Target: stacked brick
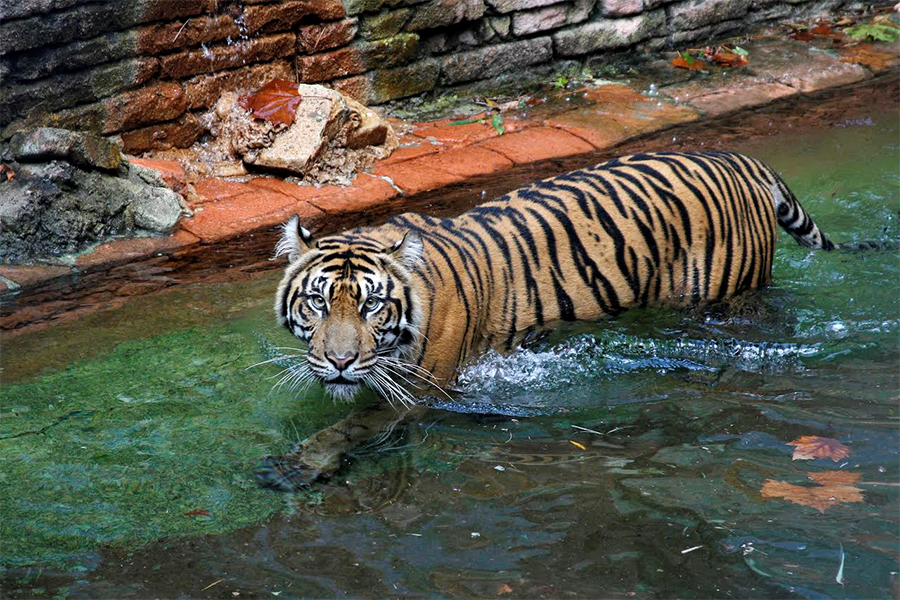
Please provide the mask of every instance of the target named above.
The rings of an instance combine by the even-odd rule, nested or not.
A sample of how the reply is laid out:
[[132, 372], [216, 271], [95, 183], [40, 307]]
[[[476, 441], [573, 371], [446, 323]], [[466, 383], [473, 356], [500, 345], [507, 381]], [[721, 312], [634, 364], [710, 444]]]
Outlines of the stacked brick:
[[153, 148], [187, 147], [204, 133], [199, 118], [225, 90], [255, 87], [275, 77], [332, 86], [373, 105], [433, 90], [523, 74], [527, 71], [603, 53], [673, 46], [737, 29], [746, 23], [797, 16], [799, 11], [833, 9], [841, 0], [727, 0], [343, 0], [57, 0], [0, 0], [0, 125], [3, 139], [28, 126], [49, 125], [120, 137], [127, 152], [140, 153]]

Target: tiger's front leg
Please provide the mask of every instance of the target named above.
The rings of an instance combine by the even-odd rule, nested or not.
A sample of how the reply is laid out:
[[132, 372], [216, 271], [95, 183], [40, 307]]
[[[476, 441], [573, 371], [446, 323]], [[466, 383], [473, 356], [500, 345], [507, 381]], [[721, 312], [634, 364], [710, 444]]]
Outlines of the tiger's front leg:
[[255, 474], [260, 486], [290, 492], [309, 485], [320, 479], [327, 479], [340, 467], [342, 455], [384, 432], [391, 430], [399, 424], [419, 420], [428, 409], [418, 405], [398, 410], [383, 402], [357, 410], [343, 420], [318, 432], [296, 445], [290, 454], [266, 457]]

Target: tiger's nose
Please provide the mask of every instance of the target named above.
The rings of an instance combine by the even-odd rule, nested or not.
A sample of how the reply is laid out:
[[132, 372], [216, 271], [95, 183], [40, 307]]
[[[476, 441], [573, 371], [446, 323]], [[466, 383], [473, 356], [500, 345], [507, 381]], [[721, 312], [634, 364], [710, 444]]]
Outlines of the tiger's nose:
[[345, 369], [358, 358], [358, 354], [335, 355], [331, 354], [326, 354], [327, 360], [335, 366], [340, 371], [347, 370]]

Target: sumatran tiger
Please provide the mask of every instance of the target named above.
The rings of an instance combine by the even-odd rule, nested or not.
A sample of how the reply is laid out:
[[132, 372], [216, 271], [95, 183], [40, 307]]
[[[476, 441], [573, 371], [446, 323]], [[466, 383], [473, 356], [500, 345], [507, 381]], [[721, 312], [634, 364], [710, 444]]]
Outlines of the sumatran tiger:
[[416, 385], [439, 388], [451, 382], [461, 364], [489, 348], [511, 351], [529, 334], [555, 322], [613, 317], [628, 309], [656, 305], [686, 305], [718, 300], [770, 283], [777, 223], [803, 246], [827, 250], [834, 249], [776, 172], [761, 162], [734, 152], [662, 152], [632, 155], [534, 183], [450, 219], [414, 214], [398, 215], [379, 227], [356, 229], [314, 240], [295, 215], [286, 225], [275, 253], [290, 260], [276, 294], [275, 309], [278, 321], [307, 345], [306, 364], [294, 370], [299, 380], [319, 381], [334, 399], [350, 400], [366, 385], [387, 400], [384, 406], [365, 409], [300, 443], [290, 455], [266, 458], [257, 475], [262, 485], [289, 490], [335, 471], [342, 453], [378, 432], [393, 405], [403, 412], [413, 405]]

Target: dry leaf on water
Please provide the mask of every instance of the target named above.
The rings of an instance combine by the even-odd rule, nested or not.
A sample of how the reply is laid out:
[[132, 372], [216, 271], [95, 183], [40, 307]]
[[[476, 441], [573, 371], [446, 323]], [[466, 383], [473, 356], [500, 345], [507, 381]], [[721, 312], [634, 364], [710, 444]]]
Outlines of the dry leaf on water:
[[507, 584], [502, 584], [498, 587], [496, 595], [498, 596], [506, 594], [514, 592], [513, 591], [513, 589]]
[[861, 477], [860, 473], [837, 471], [828, 471], [807, 474], [808, 478], [818, 485], [802, 486], [776, 480], [769, 479], [764, 482], [761, 491], [761, 496], [769, 498], [783, 498], [793, 503], [811, 507], [823, 512], [827, 509], [841, 503], [855, 503], [864, 501], [862, 490], [854, 485]]
[[803, 436], [787, 444], [796, 446], [792, 456], [792, 460], [810, 460], [822, 458], [829, 458], [836, 462], [849, 457], [851, 453], [849, 448], [835, 439], [816, 436]]
[[719, 47], [707, 55], [707, 59], [712, 62], [721, 66], [734, 67], [746, 66], [749, 62], [746, 56], [737, 53], [722, 47]]
[[827, 24], [820, 23], [815, 26], [809, 29], [809, 34], [821, 36], [826, 36], [834, 34], [833, 28]]
[[678, 56], [669, 63], [678, 68], [682, 68], [692, 70], [703, 70], [708, 66], [702, 61], [693, 57], [689, 54], [685, 53], [680, 53]]
[[299, 92], [297, 83], [279, 79], [275, 79], [268, 83], [252, 94], [243, 95], [239, 99], [240, 107], [250, 111], [253, 117], [290, 126], [294, 121], [296, 109], [302, 99]]
[[205, 509], [193, 509], [184, 513], [185, 516], [199, 516], [212, 517], [211, 513]]
[[859, 44], [854, 46], [850, 46], [846, 48], [839, 49], [840, 60], [848, 63], [861, 64], [874, 70], [879, 71], [885, 70], [897, 62], [897, 56], [889, 52], [877, 50], [869, 44]]

